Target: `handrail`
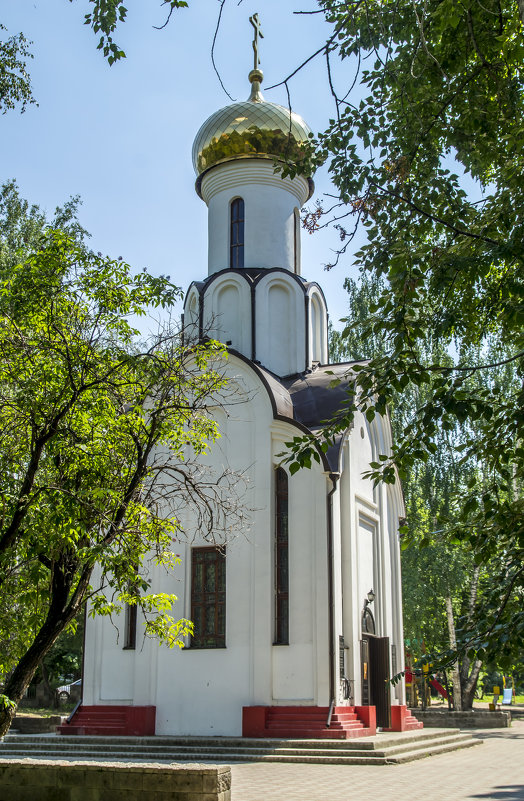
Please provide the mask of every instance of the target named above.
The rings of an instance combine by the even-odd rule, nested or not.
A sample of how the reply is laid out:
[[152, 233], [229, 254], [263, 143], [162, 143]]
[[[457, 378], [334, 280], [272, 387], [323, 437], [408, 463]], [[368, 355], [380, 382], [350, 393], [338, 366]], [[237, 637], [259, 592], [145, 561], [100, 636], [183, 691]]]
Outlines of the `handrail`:
[[335, 701], [336, 700], [332, 699], [330, 704], [326, 727], [329, 728], [331, 723], [331, 720], [333, 713], [335, 705]]
[[79, 708], [82, 704], [82, 700], [79, 700], [76, 704], [74, 708], [66, 720], [66, 724], [69, 724], [78, 710]]

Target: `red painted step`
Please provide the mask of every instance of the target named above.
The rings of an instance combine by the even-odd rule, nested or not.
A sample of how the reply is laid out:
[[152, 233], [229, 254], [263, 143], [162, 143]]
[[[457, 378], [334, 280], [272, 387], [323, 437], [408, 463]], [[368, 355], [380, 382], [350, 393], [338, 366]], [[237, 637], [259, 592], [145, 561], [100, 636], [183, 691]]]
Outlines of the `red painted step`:
[[327, 722], [330, 708], [301, 706], [291, 707], [271, 707], [243, 707], [243, 736], [250, 737], [319, 739], [345, 739], [370, 735], [376, 732], [371, 718], [368, 725], [359, 719], [356, 707], [334, 707], [329, 728]]
[[410, 731], [424, 728], [423, 727], [423, 722], [417, 720], [411, 713], [405, 705], [397, 705], [391, 707], [391, 727], [384, 730], [389, 731]]
[[66, 735], [135, 736], [155, 735], [155, 728], [156, 706], [108, 706], [104, 705], [88, 706], [81, 705], [67, 722], [57, 728], [58, 733]]

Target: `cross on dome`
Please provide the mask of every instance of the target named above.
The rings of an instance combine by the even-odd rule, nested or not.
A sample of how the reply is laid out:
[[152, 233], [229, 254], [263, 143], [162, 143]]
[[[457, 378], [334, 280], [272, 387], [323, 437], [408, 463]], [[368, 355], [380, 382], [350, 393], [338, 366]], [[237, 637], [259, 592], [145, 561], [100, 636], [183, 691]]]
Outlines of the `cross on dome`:
[[258, 13], [254, 13], [249, 19], [250, 22], [254, 28], [255, 34], [252, 44], [254, 52], [254, 65], [253, 69], [257, 71], [260, 65], [259, 46], [259, 37], [264, 38], [261, 28], [261, 24]]

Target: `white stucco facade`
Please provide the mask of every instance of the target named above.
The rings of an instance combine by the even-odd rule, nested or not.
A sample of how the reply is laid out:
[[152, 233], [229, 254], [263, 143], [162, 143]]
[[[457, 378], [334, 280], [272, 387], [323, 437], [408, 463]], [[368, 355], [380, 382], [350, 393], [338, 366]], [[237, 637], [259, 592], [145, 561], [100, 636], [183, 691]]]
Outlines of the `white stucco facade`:
[[[83, 704], [148, 705], [156, 706], [156, 734], [241, 735], [243, 706], [307, 705], [326, 708], [331, 703], [329, 673], [334, 658], [336, 705], [360, 703], [362, 612], [366, 595], [372, 587], [376, 594], [373, 611], [379, 636], [387, 636], [397, 655], [396, 670], [402, 669], [402, 636], [398, 558], [398, 520], [385, 487], [375, 489], [361, 477], [378, 445], [376, 439], [385, 420], [371, 426], [359, 415], [340, 449], [340, 471], [332, 498], [334, 641], [343, 636], [346, 647], [346, 677], [350, 680], [351, 696], [344, 699], [338, 657], [329, 653], [328, 533], [329, 499], [334, 477], [322, 462], [289, 477], [289, 645], [275, 645], [274, 552], [274, 475], [287, 441], [299, 432], [293, 422], [277, 419], [262, 371], [231, 354], [226, 372], [245, 394], [245, 403], [235, 402], [222, 422], [222, 436], [210, 460], [249, 474], [245, 502], [252, 516], [251, 530], [226, 542], [226, 648], [170, 650], [140, 636], [140, 618], [135, 650], [122, 648], [123, 621], [102, 619], [87, 622]], [[177, 615], [191, 618], [191, 549], [209, 545], [191, 528], [192, 520], [184, 520], [186, 535], [176, 546], [182, 561], [179, 568], [169, 574], [157, 567], [152, 589], [178, 595]], [[392, 703], [404, 703], [402, 683], [394, 690]]]

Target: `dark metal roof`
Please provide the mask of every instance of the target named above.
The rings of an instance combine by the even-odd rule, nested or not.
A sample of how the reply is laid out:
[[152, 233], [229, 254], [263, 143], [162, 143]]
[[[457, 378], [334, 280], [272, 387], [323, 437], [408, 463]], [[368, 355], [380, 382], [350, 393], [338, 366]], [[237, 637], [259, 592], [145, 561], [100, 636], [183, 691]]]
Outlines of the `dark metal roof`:
[[[272, 398], [273, 407], [277, 416], [291, 420], [313, 433], [317, 433], [330, 422], [343, 413], [350, 399], [351, 388], [354, 380], [352, 366], [358, 362], [353, 362], [331, 365], [321, 365], [306, 373], [286, 378], [279, 378], [260, 366], [246, 360], [260, 373]], [[339, 472], [340, 450], [344, 436], [343, 432], [336, 436], [335, 441], [329, 448], [325, 456], [326, 466], [333, 472]]]
[[319, 366], [311, 371], [300, 376], [282, 379], [282, 383], [289, 390], [294, 410], [294, 418], [312, 430], [321, 428], [342, 413], [348, 401], [348, 395], [354, 379], [350, 363], [343, 364]]

